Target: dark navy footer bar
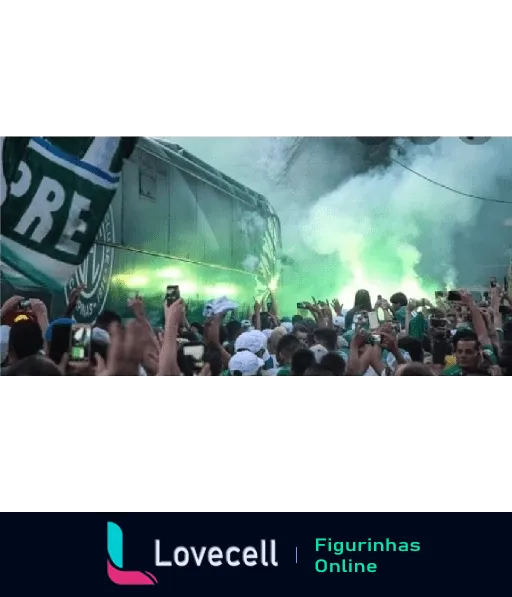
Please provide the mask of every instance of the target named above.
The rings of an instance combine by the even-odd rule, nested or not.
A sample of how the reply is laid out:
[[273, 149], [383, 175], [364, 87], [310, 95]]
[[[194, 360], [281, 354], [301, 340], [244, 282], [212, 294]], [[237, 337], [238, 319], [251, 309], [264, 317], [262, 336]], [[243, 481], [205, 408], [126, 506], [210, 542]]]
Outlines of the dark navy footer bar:
[[247, 514], [116, 514], [2, 514], [0, 561], [4, 595], [35, 595], [47, 590], [53, 595], [142, 595], [167, 594], [175, 597], [215, 593], [224, 596], [309, 594], [316, 595], [372, 596], [386, 592], [396, 597], [424, 595], [449, 596], [467, 594], [499, 595], [510, 592], [511, 515], [507, 513], [415, 514], [348, 514], [343, 513]]

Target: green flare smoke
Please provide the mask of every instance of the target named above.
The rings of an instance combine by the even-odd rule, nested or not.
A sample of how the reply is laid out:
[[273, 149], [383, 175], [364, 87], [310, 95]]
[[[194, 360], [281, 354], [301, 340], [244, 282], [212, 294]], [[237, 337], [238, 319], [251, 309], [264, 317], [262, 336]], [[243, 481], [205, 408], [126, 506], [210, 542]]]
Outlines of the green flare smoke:
[[[385, 167], [375, 167], [360, 174], [365, 149], [356, 139], [346, 139], [345, 151], [335, 151], [324, 142], [308, 143], [290, 170], [282, 177], [291, 141], [285, 138], [185, 139], [174, 140], [216, 167], [267, 196], [275, 206], [281, 219], [284, 251], [295, 263], [284, 268], [279, 295], [281, 313], [292, 314], [298, 301], [338, 297], [348, 308], [352, 306], [354, 294], [360, 287], [369, 290], [373, 301], [379, 293], [388, 297], [399, 290], [414, 298], [433, 297], [435, 289], [451, 287], [483, 278], [482, 270], [475, 273], [473, 265], [487, 252], [491, 261], [503, 260], [496, 237], [506, 240], [509, 231], [501, 223], [512, 214], [510, 206], [485, 203], [455, 194], [417, 176], [393, 162]], [[484, 145], [467, 145], [458, 138], [443, 138], [428, 146], [418, 146], [406, 140], [396, 142], [401, 148], [399, 159], [412, 169], [443, 184], [470, 194], [512, 200], [511, 172], [512, 144], [511, 139], [492, 139]], [[483, 216], [493, 225], [489, 231], [482, 230], [478, 223]]]

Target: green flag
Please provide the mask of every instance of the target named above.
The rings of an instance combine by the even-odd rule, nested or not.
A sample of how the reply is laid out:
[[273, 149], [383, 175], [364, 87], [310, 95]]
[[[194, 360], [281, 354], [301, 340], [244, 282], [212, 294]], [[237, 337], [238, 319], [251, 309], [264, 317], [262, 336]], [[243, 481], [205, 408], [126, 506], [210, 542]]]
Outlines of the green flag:
[[37, 137], [28, 138], [0, 137], [1, 262], [3, 272], [8, 276], [20, 276], [54, 291], [62, 289], [89, 252], [119, 184], [123, 161], [131, 155], [138, 139], [126, 137], [71, 137], [67, 138]]

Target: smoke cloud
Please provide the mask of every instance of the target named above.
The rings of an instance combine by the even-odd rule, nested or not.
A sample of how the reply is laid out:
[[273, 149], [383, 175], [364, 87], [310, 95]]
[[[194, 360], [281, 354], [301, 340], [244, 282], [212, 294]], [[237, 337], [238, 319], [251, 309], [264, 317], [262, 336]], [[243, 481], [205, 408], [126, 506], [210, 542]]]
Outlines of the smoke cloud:
[[512, 140], [507, 138], [491, 139], [483, 145], [466, 144], [458, 138], [442, 138], [429, 145], [417, 145], [406, 139], [397, 139], [375, 146], [368, 146], [355, 139], [293, 138], [183, 138], [174, 141], [239, 181], [267, 196], [281, 217], [284, 261], [292, 264], [284, 268], [281, 302], [291, 310], [297, 301], [337, 296], [349, 307], [358, 288], [367, 288], [375, 299], [377, 293], [385, 295], [398, 291], [417, 297], [431, 295], [436, 288], [457, 285], [469, 286], [485, 283], [490, 275], [504, 276], [507, 266], [506, 254], [512, 240], [509, 229], [503, 224], [512, 216], [512, 206], [484, 202], [455, 194], [413, 174], [389, 159], [393, 156], [422, 175], [466, 193], [512, 202]]

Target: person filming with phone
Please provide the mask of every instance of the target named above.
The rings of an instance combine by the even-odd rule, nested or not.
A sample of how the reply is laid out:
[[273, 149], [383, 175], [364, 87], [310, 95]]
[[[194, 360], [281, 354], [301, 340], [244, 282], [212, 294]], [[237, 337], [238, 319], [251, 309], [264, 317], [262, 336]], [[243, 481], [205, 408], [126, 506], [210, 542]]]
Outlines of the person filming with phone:
[[[512, 302], [505, 282], [502, 288], [493, 277], [482, 291], [437, 290], [432, 302], [427, 298], [407, 298], [403, 292], [396, 292], [387, 299], [380, 293], [373, 304], [368, 290], [357, 291], [352, 308], [345, 309], [338, 299], [292, 301], [298, 313], [278, 314], [275, 297], [268, 301], [259, 296], [250, 304], [238, 303], [225, 295], [206, 302], [183, 297], [177, 284], [162, 285], [157, 296], [145, 297], [127, 290], [127, 309], [110, 310], [116, 303], [107, 303], [92, 323], [80, 323], [76, 306], [84, 287], [77, 285], [62, 313], [50, 322], [43, 300], [16, 295], [6, 299], [1, 308], [2, 375], [91, 375], [104, 376], [127, 375], [160, 376], [307, 376], [311, 375], [354, 376], [408, 376], [412, 375], [473, 376], [509, 375], [512, 369]], [[163, 325], [154, 327], [163, 311]]]
[[471, 294], [460, 290], [457, 297], [452, 294], [452, 298], [459, 299], [461, 303], [467, 310], [471, 319], [472, 329], [459, 329], [453, 337], [453, 344], [456, 360], [456, 364], [443, 370], [441, 375], [452, 376], [459, 376], [468, 375], [472, 376], [485, 375], [493, 375], [493, 367], [497, 365], [497, 358], [489, 336], [487, 325], [480, 309], [476, 304]]

